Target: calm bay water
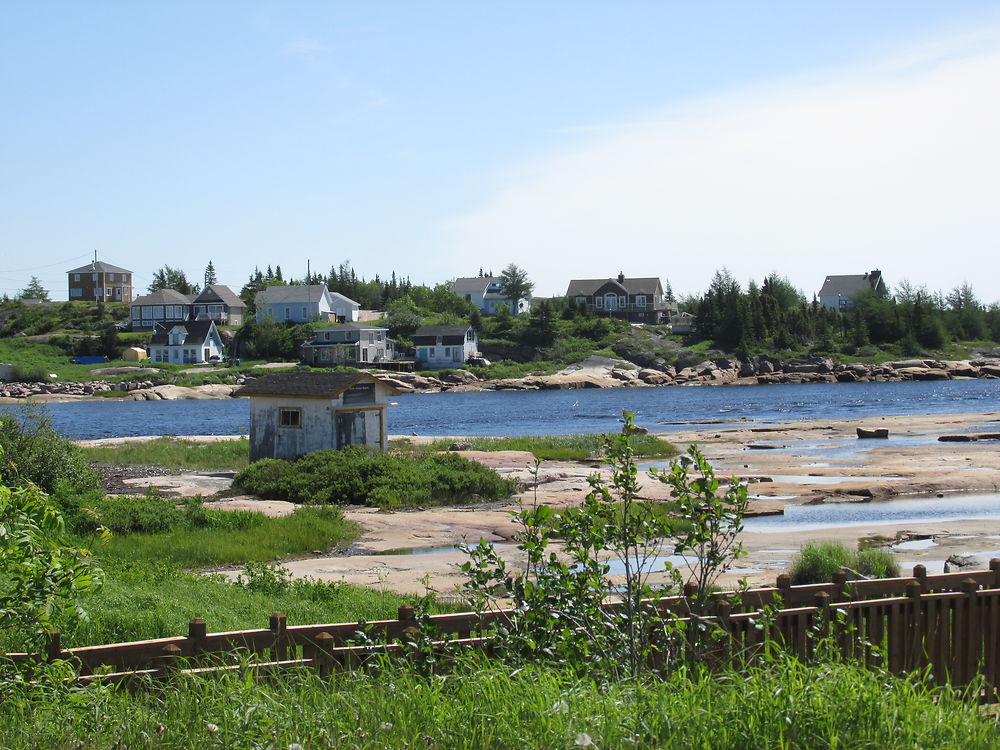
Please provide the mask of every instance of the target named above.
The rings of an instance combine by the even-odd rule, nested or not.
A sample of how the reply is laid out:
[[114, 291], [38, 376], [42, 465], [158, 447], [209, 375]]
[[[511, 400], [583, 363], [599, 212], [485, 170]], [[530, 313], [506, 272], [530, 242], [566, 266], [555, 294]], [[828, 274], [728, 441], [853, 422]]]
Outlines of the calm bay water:
[[[593, 433], [617, 431], [622, 409], [634, 412], [637, 424], [664, 432], [682, 427], [657, 423], [746, 419], [765, 424], [806, 419], [862, 419], [875, 416], [963, 413], [1000, 411], [1000, 379], [927, 382], [700, 387], [665, 387], [563, 391], [402, 394], [388, 413], [390, 434], [453, 435], [511, 435]], [[55, 403], [45, 406], [58, 430], [75, 439], [146, 435], [242, 434], [249, 430], [248, 399], [180, 401], [106, 401]]]

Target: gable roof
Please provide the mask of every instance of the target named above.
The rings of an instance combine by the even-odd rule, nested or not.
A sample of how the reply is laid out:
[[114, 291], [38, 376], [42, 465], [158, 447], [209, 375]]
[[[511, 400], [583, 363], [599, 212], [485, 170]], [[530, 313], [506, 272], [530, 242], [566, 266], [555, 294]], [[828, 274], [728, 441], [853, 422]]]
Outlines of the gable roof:
[[196, 303], [203, 303], [220, 302], [231, 308], [245, 308], [247, 304], [227, 286], [219, 284], [214, 284], [206, 287], [193, 301]]
[[468, 331], [472, 328], [470, 325], [431, 325], [427, 326], [421, 326], [417, 328], [413, 335], [415, 337], [448, 336], [465, 336]]
[[265, 395], [300, 396], [336, 397], [355, 384], [361, 382], [372, 382], [377, 383], [388, 389], [392, 395], [398, 395], [399, 391], [387, 383], [366, 373], [308, 373], [285, 372], [272, 374], [247, 382], [235, 395], [242, 396]]
[[132, 306], [173, 304], [191, 304], [193, 296], [184, 295], [175, 290], [163, 288], [149, 294], [135, 298], [130, 304]]
[[188, 346], [205, 341], [209, 336], [211, 330], [215, 328], [214, 321], [210, 320], [203, 320], [199, 321], [167, 321], [155, 323], [151, 340], [151, 345], [169, 346], [169, 332], [176, 327], [183, 327], [187, 332], [187, 336], [183, 345]]
[[877, 269], [867, 273], [858, 275], [834, 275], [826, 276], [823, 285], [818, 294], [820, 297], [837, 296], [849, 298], [860, 292], [876, 290], [882, 282], [881, 272]]
[[298, 285], [270, 286], [257, 293], [255, 300], [257, 305], [281, 303], [301, 303], [318, 302], [325, 294], [329, 298], [330, 293], [324, 284], [316, 285]]
[[132, 271], [106, 263], [102, 261], [92, 262], [82, 267], [70, 270], [66, 273], [127, 273], [131, 275]]
[[655, 277], [629, 278], [620, 278], [592, 279], [575, 279], [570, 281], [566, 294], [567, 297], [586, 296], [591, 296], [604, 286], [609, 283], [620, 288], [628, 294], [640, 294], [653, 295], [662, 294], [662, 286], [659, 278]]
[[329, 292], [329, 296], [334, 300], [341, 300], [347, 303], [352, 306], [360, 308], [360, 303], [353, 300], [338, 292]]
[[486, 276], [480, 276], [478, 277], [465, 277], [457, 278], [451, 282], [451, 288], [453, 292], [461, 296], [467, 293], [481, 293], [485, 290], [492, 284], [500, 284], [500, 279], [496, 277]]
[[315, 333], [342, 331], [345, 330], [355, 330], [359, 331], [376, 330], [387, 331], [387, 327], [366, 323], [347, 322], [324, 328], [316, 329]]

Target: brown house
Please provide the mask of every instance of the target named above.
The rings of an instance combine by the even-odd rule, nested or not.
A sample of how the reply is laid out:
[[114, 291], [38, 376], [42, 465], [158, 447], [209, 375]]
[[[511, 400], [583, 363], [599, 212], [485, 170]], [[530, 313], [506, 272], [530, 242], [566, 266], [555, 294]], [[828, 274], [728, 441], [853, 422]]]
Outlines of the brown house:
[[616, 278], [571, 280], [566, 295], [572, 302], [586, 304], [589, 310], [596, 314], [622, 318], [631, 322], [644, 323], [662, 323], [669, 315], [676, 312], [676, 306], [667, 300], [659, 278], [626, 278], [621, 272]]
[[132, 271], [101, 261], [94, 261], [82, 267], [68, 271], [69, 301], [94, 301], [131, 303], [133, 296]]

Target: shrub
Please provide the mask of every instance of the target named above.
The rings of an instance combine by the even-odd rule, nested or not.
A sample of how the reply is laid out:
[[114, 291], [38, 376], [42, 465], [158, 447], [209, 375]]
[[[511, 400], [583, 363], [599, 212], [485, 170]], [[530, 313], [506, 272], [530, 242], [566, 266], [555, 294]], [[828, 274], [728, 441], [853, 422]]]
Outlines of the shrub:
[[34, 405], [26, 404], [15, 414], [0, 420], [0, 471], [12, 487], [21, 487], [31, 483], [48, 492], [53, 492], [61, 482], [81, 492], [99, 487], [99, 478], [88, 466], [79, 448], [55, 430], [46, 411]]
[[893, 577], [899, 575], [899, 566], [892, 553], [881, 549], [852, 550], [840, 542], [821, 542], [813, 541], [805, 543], [791, 565], [790, 574], [794, 585], [831, 582], [833, 574], [845, 567], [850, 568], [863, 575], [874, 577]]
[[422, 456], [403, 456], [369, 452], [358, 445], [338, 451], [318, 451], [294, 460], [266, 459], [252, 464], [234, 477], [234, 486], [264, 498], [306, 503], [361, 504], [388, 507], [457, 503], [479, 498], [494, 500], [510, 496], [516, 488], [516, 481], [502, 478], [493, 470], [453, 454]]

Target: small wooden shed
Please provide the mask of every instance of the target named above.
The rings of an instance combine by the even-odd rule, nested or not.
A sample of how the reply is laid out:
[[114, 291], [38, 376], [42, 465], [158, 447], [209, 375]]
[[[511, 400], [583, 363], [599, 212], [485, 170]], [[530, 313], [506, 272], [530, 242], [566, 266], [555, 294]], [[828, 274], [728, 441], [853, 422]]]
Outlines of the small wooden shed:
[[237, 395], [250, 397], [250, 460], [254, 461], [266, 458], [294, 458], [317, 450], [338, 449], [351, 445], [363, 445], [383, 451], [387, 444], [387, 419], [388, 397], [399, 394], [396, 389], [368, 373], [276, 373], [248, 382]]

